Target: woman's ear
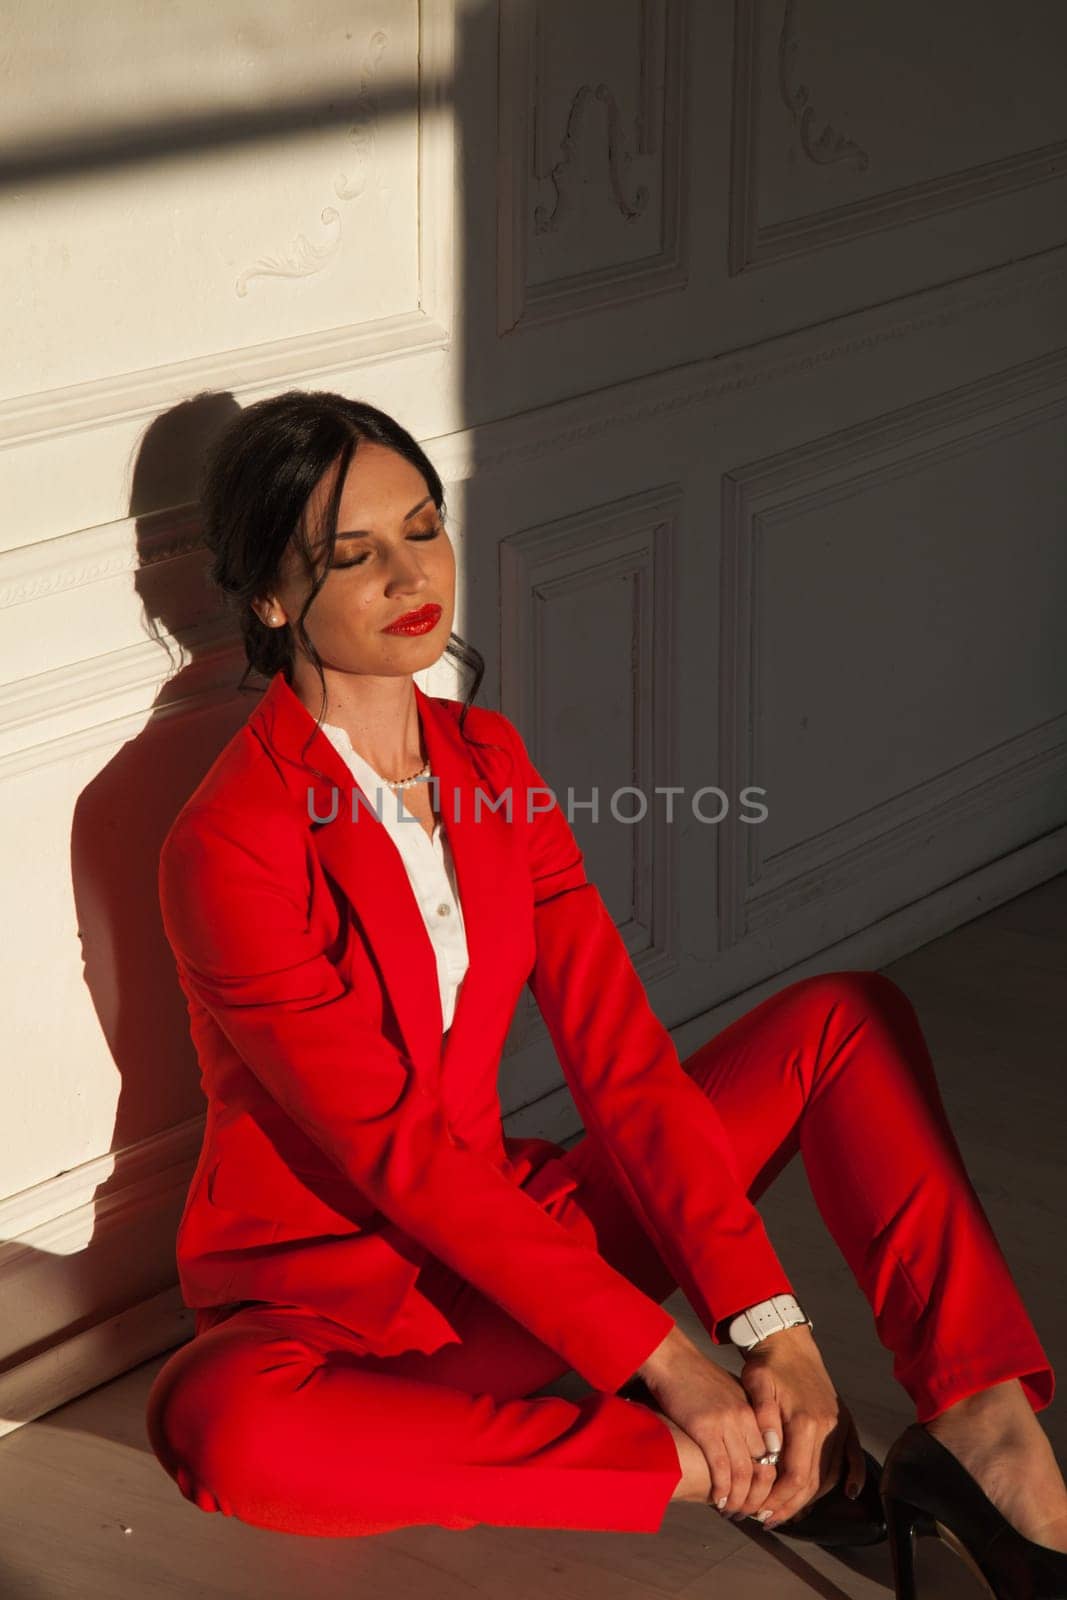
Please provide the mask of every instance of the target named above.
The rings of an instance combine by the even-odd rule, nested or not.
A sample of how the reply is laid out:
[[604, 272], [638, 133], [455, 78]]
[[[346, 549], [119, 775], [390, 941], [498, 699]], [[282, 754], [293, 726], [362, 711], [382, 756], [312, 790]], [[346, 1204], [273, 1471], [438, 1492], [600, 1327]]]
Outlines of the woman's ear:
[[252, 602], [252, 606], [260, 620], [264, 625], [272, 627], [285, 625], [287, 618], [285, 613], [274, 598], [269, 596]]

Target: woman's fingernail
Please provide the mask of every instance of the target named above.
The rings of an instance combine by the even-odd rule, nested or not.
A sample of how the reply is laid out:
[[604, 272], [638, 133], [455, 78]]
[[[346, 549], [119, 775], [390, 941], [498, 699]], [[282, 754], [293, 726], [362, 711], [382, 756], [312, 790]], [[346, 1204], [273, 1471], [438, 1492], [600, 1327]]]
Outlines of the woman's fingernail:
[[780, 1452], [781, 1448], [781, 1440], [776, 1430], [769, 1429], [764, 1431], [763, 1435], [768, 1452]]
[[756, 1520], [765, 1524], [773, 1517], [773, 1512], [768, 1510], [763, 1510], [756, 1514]]
[[721, 1512], [724, 1508], [727, 1502], [728, 1497], [724, 1495], [716, 1503], [716, 1508]]

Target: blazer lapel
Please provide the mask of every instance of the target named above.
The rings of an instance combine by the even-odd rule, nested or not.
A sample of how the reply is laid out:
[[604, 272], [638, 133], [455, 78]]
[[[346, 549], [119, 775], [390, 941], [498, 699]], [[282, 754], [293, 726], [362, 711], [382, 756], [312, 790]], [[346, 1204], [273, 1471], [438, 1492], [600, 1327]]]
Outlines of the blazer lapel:
[[[435, 1078], [441, 1071], [442, 1016], [435, 953], [398, 849], [375, 810], [375, 795], [351, 804], [357, 780], [279, 671], [247, 721], [253, 732], [266, 744], [311, 834], [321, 865], [349, 901], [375, 956], [413, 1065]], [[476, 790], [491, 791], [480, 779], [452, 712], [445, 703], [423, 693], [416, 683], [415, 692], [424, 744], [437, 785], [436, 802], [452, 852], [471, 963], [458, 998], [452, 1038], [463, 1015], [477, 1015], [507, 965], [507, 930], [516, 924], [516, 896], [527, 879], [520, 873], [516, 845], [505, 811], [495, 812], [483, 801], [475, 814]], [[383, 795], [383, 805], [395, 802]]]
[[532, 892], [519, 829], [510, 821], [507, 807], [493, 808], [498, 792], [511, 784], [510, 763], [503, 785], [479, 772], [453, 711], [443, 702], [425, 695], [416, 684], [415, 689], [431, 770], [439, 779], [438, 802], [442, 824], [450, 845], [464, 919], [470, 965], [460, 989], [446, 1049], [476, 1049], [499, 1006], [501, 996], [513, 980], [516, 995], [532, 964], [534, 955]]

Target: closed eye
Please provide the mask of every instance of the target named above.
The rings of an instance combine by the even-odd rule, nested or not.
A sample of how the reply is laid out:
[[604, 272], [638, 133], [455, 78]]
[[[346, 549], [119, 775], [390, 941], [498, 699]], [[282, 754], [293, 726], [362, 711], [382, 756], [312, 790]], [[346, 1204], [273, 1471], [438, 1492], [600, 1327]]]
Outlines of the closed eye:
[[[334, 561], [331, 565], [331, 570], [348, 568], [358, 566], [366, 560], [370, 553], [369, 551], [345, 561]], [[444, 531], [443, 526], [439, 523], [430, 531], [410, 535], [409, 538], [414, 541], [426, 541], [436, 539]]]

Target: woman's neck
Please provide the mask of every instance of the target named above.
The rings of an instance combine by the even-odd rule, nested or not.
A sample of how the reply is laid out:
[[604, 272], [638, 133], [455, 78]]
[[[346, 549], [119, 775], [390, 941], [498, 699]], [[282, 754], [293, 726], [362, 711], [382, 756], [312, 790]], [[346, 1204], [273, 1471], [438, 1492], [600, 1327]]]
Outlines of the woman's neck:
[[[326, 700], [322, 721], [345, 732], [357, 754], [385, 778], [395, 780], [414, 775], [427, 759], [421, 745], [421, 733], [414, 681], [410, 676], [381, 678], [363, 674], [326, 672]], [[312, 681], [298, 683], [294, 674], [294, 691], [317, 720], [322, 702], [322, 690], [317, 674], [312, 673]]]

